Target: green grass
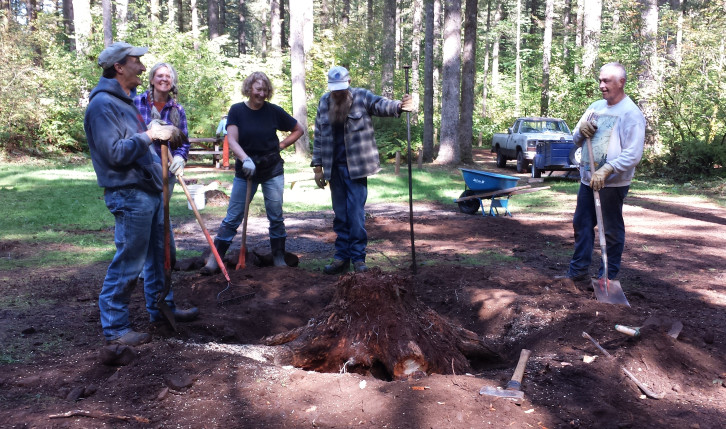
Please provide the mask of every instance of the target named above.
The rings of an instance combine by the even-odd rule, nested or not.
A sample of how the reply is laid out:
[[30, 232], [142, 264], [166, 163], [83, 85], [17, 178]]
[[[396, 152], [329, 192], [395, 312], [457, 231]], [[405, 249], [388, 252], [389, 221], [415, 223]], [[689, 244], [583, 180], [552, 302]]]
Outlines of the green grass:
[[[0, 241], [22, 241], [27, 244], [37, 242], [39, 251], [18, 259], [7, 253], [0, 254], [0, 270], [34, 266], [60, 266], [83, 265], [111, 259], [115, 250], [112, 233], [114, 220], [104, 204], [102, 189], [97, 186], [95, 174], [89, 160], [66, 164], [57, 162], [3, 163], [0, 167]], [[285, 153], [286, 184], [284, 197], [286, 213], [331, 210], [329, 189], [318, 189], [312, 179], [313, 175], [307, 159], [301, 159], [290, 153]], [[560, 215], [574, 211], [574, 197], [579, 186], [578, 180], [551, 177], [534, 186], [549, 186], [548, 190], [517, 195], [508, 202], [512, 213]], [[457, 210], [453, 202], [464, 190], [464, 182], [458, 168], [427, 165], [421, 170], [415, 167], [412, 172], [414, 202], [438, 202]], [[700, 185], [689, 183], [678, 185], [663, 181], [637, 177], [631, 187], [631, 194], [656, 198], [666, 196], [689, 205], [710, 202], [726, 207], [723, 181], [717, 181]], [[385, 163], [381, 172], [368, 179], [368, 203], [408, 203], [408, 174], [405, 164], [396, 176], [393, 163]], [[178, 184], [170, 202], [170, 214], [174, 222], [194, 221], [193, 212], [187, 208], [186, 197]], [[203, 184], [216, 180], [221, 182], [221, 190], [226, 191], [232, 187], [233, 172], [193, 172], [190, 168], [187, 172], [187, 180], [194, 178]], [[251, 216], [265, 216], [263, 199], [258, 197], [253, 200], [250, 212]], [[396, 255], [370, 255], [381, 260], [381, 265], [394, 267], [401, 263]], [[224, 217], [227, 208], [206, 206], [202, 211], [203, 216]], [[496, 264], [495, 254], [468, 256], [466, 263], [475, 264], [477, 259]], [[321, 268], [328, 261], [307, 261], [311, 269]], [[179, 258], [199, 255], [194, 251], [179, 251]], [[291, 181], [297, 181], [294, 188], [290, 188]], [[519, 184], [527, 184], [524, 178]]]

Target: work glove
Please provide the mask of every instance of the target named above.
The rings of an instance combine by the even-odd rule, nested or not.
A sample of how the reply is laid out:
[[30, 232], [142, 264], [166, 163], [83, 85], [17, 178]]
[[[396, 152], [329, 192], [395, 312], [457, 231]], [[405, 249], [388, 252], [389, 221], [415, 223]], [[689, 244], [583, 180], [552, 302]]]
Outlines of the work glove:
[[580, 132], [584, 137], [588, 138], [592, 138], [596, 132], [598, 127], [597, 126], [593, 121], [585, 121], [580, 127]]
[[414, 111], [414, 106], [413, 99], [409, 94], [405, 94], [402, 99], [401, 101], [401, 105], [400, 110], [406, 112], [410, 112]]
[[175, 150], [182, 146], [186, 137], [178, 128], [172, 125], [167, 125], [164, 121], [154, 120], [150, 122], [147, 132], [152, 141], [164, 141], [168, 142], [168, 146], [173, 150]]
[[324, 177], [322, 166], [315, 166], [313, 168], [315, 180], [316, 183], [319, 188], [323, 188], [325, 187], [327, 183]]
[[251, 157], [248, 157], [243, 160], [242, 167], [242, 172], [245, 178], [250, 178], [254, 175], [256, 171], [256, 167]]
[[179, 155], [174, 155], [173, 159], [169, 168], [169, 171], [179, 177], [183, 176], [184, 167], [186, 162], [183, 157]]
[[598, 191], [602, 189], [604, 185], [606, 179], [614, 170], [611, 164], [605, 163], [603, 166], [593, 173], [591, 178], [590, 185], [594, 191]]

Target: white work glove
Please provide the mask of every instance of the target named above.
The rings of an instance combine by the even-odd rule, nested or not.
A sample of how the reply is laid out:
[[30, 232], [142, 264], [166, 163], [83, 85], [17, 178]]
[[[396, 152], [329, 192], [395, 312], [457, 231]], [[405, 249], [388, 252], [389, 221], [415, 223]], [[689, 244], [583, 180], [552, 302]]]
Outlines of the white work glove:
[[588, 138], [592, 138], [596, 132], [598, 127], [594, 121], [585, 121], [580, 127], [580, 132], [584, 137]]
[[248, 157], [243, 160], [242, 167], [242, 171], [244, 176], [249, 179], [250, 178], [254, 175], [256, 171], [256, 167], [253, 161], [250, 157]]
[[157, 121], [152, 121], [148, 130], [147, 131], [147, 135], [151, 138], [152, 142], [156, 140], [168, 142], [168, 146], [173, 150], [179, 148], [183, 142], [182, 134], [178, 128], [172, 125], [163, 125]]
[[175, 155], [170, 165], [169, 170], [172, 174], [174, 174], [179, 177], [182, 177], [183, 175], [185, 163], [186, 162], [183, 157], [179, 155]]
[[325, 187], [327, 183], [324, 177], [322, 166], [314, 166], [313, 169], [315, 177], [315, 181], [317, 185], [320, 189]]
[[409, 94], [405, 94], [402, 99], [401, 102], [401, 111], [406, 112], [410, 112], [414, 111], [413, 99]]
[[606, 179], [614, 170], [611, 164], [605, 163], [604, 165], [592, 174], [590, 185], [594, 191], [598, 191], [602, 189], [604, 185]]

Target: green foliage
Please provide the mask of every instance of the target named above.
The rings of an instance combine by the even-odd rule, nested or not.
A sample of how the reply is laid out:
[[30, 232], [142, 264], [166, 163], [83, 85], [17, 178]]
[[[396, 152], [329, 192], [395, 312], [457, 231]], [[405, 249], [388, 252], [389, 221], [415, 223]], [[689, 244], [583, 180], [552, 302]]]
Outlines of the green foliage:
[[714, 177], [726, 177], [726, 139], [725, 135], [719, 140], [709, 143], [702, 141], [673, 141], [665, 153], [659, 156], [649, 153], [644, 158], [641, 167], [649, 176], [666, 178], [677, 183], [682, 183]]

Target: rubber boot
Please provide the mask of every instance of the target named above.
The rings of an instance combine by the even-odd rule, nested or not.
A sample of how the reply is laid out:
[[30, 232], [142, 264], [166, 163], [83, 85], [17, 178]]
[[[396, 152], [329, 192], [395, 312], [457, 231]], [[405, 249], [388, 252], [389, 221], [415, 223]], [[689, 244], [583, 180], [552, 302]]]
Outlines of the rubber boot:
[[[206, 265], [200, 269], [200, 273], [204, 275], [210, 275], [222, 272], [217, 262], [213, 252], [210, 251], [210, 253], [206, 261]], [[222, 260], [230, 246], [230, 243], [215, 239], [214, 244]]]
[[281, 238], [270, 238], [270, 242], [273, 259], [273, 265], [276, 267], [288, 267], [287, 263], [285, 261], [285, 246], [286, 236]]

